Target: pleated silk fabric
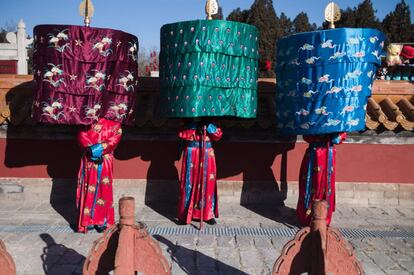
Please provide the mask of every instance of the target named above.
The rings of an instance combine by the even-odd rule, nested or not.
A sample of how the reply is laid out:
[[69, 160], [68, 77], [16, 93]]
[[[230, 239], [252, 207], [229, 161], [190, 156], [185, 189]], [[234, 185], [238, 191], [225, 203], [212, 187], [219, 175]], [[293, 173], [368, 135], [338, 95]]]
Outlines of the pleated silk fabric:
[[51, 124], [88, 125], [94, 123], [100, 118], [104, 118], [129, 125], [133, 120], [133, 113], [138, 72], [137, 58], [138, 44], [138, 39], [133, 35], [117, 30], [65, 25], [39, 25], [34, 28], [34, 72], [35, 88], [33, 108], [33, 117], [35, 121]]
[[373, 29], [363, 29], [342, 28], [297, 34], [281, 39], [278, 43], [276, 75], [277, 75], [276, 101], [277, 105], [277, 126], [281, 134], [294, 135], [310, 135], [363, 130], [365, 126], [365, 119], [367, 100], [371, 93], [373, 80], [383, 54], [384, 36], [380, 31]]
[[161, 29], [161, 47], [160, 56], [161, 112], [164, 117], [178, 117], [231, 116], [245, 118], [256, 118], [257, 107], [258, 46], [258, 30], [253, 26], [241, 23], [219, 20], [195, 20], [164, 25]]

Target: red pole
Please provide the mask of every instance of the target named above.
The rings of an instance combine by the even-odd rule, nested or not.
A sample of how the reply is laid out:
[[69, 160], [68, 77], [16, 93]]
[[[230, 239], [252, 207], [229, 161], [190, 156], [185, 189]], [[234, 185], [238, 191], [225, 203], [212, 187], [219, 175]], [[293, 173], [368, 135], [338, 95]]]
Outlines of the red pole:
[[332, 206], [328, 204], [330, 203], [329, 196], [330, 196], [329, 191], [329, 184], [328, 184], [330, 181], [330, 173], [329, 169], [330, 169], [329, 165], [330, 147], [330, 142], [328, 139], [326, 147], [327, 148], [326, 157], [326, 177], [325, 194], [325, 200], [327, 201], [328, 205], [328, 207], [332, 207]]
[[199, 162], [197, 178], [196, 177], [195, 185], [192, 189], [191, 194], [191, 198], [193, 198], [193, 202], [189, 205], [188, 213], [186, 222], [187, 224], [191, 222], [193, 209], [194, 207], [197, 208], [198, 202], [197, 198], [201, 198], [200, 197], [201, 190], [200, 189], [202, 185], [203, 169], [203, 161], [204, 157], [203, 152], [203, 136], [204, 135], [200, 134], [198, 128], [196, 134], [197, 136], [201, 135], [200, 136], [199, 142], [201, 142], [201, 146], [198, 160]]
[[203, 136], [202, 153], [203, 158], [201, 164], [202, 162], [202, 171], [201, 190], [201, 204], [200, 223], [200, 230], [204, 229], [203, 228], [204, 204], [204, 195], [205, 197], [204, 190], [204, 185], [205, 181], [204, 172], [206, 163], [204, 163], [206, 151], [206, 125], [203, 125]]

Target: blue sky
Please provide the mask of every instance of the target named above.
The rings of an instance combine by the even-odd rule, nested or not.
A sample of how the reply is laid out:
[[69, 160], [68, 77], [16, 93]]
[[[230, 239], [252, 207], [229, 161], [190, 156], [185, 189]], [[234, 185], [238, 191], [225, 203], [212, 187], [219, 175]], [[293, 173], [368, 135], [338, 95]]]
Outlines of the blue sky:
[[[148, 48], [159, 47], [159, 29], [163, 24], [187, 20], [205, 18], [204, 10], [205, 0], [118, 0], [114, 1], [104, 0], [92, 0], [96, 11], [92, 21], [92, 26], [119, 29], [138, 36], [141, 47]], [[34, 26], [40, 24], [83, 24], [83, 20], [78, 13], [79, 0], [0, 0], [0, 27], [8, 23], [17, 22], [21, 17], [25, 22], [30, 36]], [[293, 19], [298, 13], [303, 11], [307, 13], [311, 21], [320, 25], [323, 20], [323, 10], [329, 0], [273, 0], [277, 15], [284, 12]], [[399, 0], [371, 0], [377, 10], [377, 15], [381, 20], [388, 13], [394, 9]], [[234, 9], [238, 7], [245, 9], [250, 7], [254, 0], [220, 0], [225, 17]], [[358, 5], [362, 0], [336, 0], [341, 8]], [[412, 21], [414, 21], [414, 0], [406, 0], [411, 9]]]

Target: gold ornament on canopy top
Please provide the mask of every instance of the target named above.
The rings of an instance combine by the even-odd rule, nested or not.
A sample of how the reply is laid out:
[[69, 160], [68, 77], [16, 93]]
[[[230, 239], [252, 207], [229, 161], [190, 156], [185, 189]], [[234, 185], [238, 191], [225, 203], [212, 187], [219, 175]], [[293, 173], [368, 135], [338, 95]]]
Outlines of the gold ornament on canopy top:
[[218, 14], [218, 12], [219, 6], [217, 1], [215, 0], [207, 0], [205, 10], [207, 17], [208, 20], [212, 20], [212, 16]]
[[341, 16], [340, 8], [339, 7], [336, 3], [332, 2], [331, 2], [326, 6], [325, 11], [325, 20], [329, 22], [330, 23], [329, 28], [334, 29], [335, 27], [335, 22], [340, 20]]
[[90, 25], [91, 17], [93, 17], [94, 13], [94, 7], [91, 1], [92, 0], [83, 0], [80, 5], [79, 8], [79, 12], [80, 16], [84, 17], [84, 23], [86, 27], [89, 27]]

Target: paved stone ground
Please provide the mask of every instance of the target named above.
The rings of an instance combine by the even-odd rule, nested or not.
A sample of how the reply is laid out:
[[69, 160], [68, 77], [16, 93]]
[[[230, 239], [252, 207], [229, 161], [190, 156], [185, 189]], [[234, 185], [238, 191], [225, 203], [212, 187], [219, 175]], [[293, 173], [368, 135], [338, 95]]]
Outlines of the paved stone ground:
[[[71, 205], [51, 205], [47, 202], [24, 204], [11, 201], [4, 202], [0, 203], [0, 239], [4, 240], [17, 265], [18, 274], [81, 274], [82, 265], [94, 240], [101, 236], [95, 232], [86, 235], [69, 232], [68, 223], [74, 222], [74, 212]], [[155, 235], [172, 267], [172, 274], [269, 274], [274, 262], [279, 255], [282, 247], [291, 237], [248, 236], [248, 234], [236, 234], [229, 236], [203, 235], [199, 234], [179, 235], [164, 234], [166, 235]], [[367, 237], [367, 238], [350, 238], [367, 275], [390, 274], [414, 274], [414, 237], [398, 238]], [[406, 208], [357, 208], [339, 204], [332, 226], [350, 229], [368, 229], [374, 231], [395, 230], [414, 231], [414, 209]], [[228, 203], [220, 205], [220, 218], [216, 227], [253, 228], [296, 228], [297, 224], [292, 205], [284, 207], [267, 205], [243, 206]], [[174, 221], [174, 209], [171, 205], [137, 206], [137, 218], [151, 228], [162, 227], [179, 228]], [[44, 225], [51, 230], [35, 230], [38, 225]], [[66, 228], [66, 232], [59, 232], [53, 228]], [[14, 227], [14, 231], [5, 229]]]

